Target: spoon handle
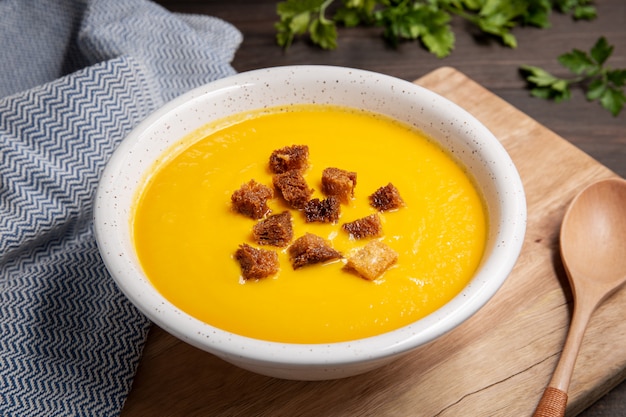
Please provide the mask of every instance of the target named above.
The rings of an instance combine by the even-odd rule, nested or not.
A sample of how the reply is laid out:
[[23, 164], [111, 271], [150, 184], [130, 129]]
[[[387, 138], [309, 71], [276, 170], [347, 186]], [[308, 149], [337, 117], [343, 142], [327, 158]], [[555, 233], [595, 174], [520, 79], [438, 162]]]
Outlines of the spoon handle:
[[584, 295], [578, 298], [574, 304], [574, 309], [572, 319], [565, 343], [555, 370], [549, 383], [532, 417], [560, 417], [564, 416], [568, 397], [567, 393], [577, 357], [587, 325], [592, 314], [602, 298], [599, 294], [597, 289], [592, 289]]
[[557, 388], [551, 387], [550, 386], [545, 389], [542, 397], [532, 417], [559, 417], [564, 416], [566, 408], [568, 395], [567, 393]]

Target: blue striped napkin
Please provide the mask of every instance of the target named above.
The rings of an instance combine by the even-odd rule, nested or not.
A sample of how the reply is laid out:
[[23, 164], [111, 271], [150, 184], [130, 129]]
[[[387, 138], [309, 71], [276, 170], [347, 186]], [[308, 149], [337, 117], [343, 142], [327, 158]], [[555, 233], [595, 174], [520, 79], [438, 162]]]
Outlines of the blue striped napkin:
[[93, 233], [92, 203], [100, 174], [109, 157], [126, 134], [153, 110], [190, 88], [235, 73], [230, 64], [242, 35], [226, 22], [207, 16], [174, 14], [147, 0], [1, 0], [0, 5], [0, 44], [3, 50], [0, 71], [0, 416], [118, 416], [131, 386], [150, 324], [121, 294], [100, 260]]

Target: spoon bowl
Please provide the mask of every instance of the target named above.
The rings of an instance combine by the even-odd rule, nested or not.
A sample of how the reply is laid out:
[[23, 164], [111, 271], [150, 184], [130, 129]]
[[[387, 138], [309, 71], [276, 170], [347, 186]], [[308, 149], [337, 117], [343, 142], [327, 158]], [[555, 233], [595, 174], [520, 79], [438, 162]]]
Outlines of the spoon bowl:
[[611, 178], [593, 183], [578, 194], [571, 203], [563, 219], [560, 235], [561, 255], [573, 293], [574, 310], [569, 332], [557, 367], [534, 413], [534, 417], [553, 417], [564, 416], [567, 403], [567, 394], [577, 355], [590, 317], [600, 304], [626, 283], [626, 179]]
[[[561, 255], [567, 268], [570, 281], [574, 288], [582, 281], [591, 281], [594, 286], [605, 285], [611, 287], [619, 286], [626, 278], [626, 181], [619, 179], [610, 179], [596, 183], [582, 191], [574, 200], [564, 218], [561, 230], [560, 240], [561, 244]], [[572, 275], [576, 275], [576, 279], [572, 279]]]

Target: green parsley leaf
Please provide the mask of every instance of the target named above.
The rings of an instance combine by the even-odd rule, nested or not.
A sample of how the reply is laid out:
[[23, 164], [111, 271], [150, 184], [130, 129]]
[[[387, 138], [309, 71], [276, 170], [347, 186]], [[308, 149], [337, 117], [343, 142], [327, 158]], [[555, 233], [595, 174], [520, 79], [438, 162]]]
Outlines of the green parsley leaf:
[[604, 37], [601, 37], [591, 49], [590, 54], [594, 60], [599, 66], [603, 65], [608, 58], [613, 52], [613, 46], [609, 45], [607, 41]]
[[521, 71], [527, 74], [527, 80], [535, 87], [531, 89], [531, 94], [536, 97], [546, 99], [550, 99], [559, 102], [570, 99], [571, 93], [569, 86], [571, 84], [566, 80], [556, 77], [543, 69], [535, 66], [522, 66]]
[[592, 20], [596, 18], [597, 16], [597, 12], [594, 6], [586, 5], [588, 6], [579, 6], [575, 8], [574, 13], [574, 18], [578, 20]]
[[376, 26], [382, 28], [382, 35], [391, 45], [398, 46], [401, 42], [417, 40], [430, 52], [441, 58], [449, 55], [454, 48], [455, 36], [449, 23], [453, 17], [459, 17], [474, 25], [484, 33], [497, 38], [506, 46], [513, 48], [517, 47], [517, 39], [512, 32], [517, 26], [530, 25], [542, 28], [550, 27], [550, 13], [555, 9], [563, 13], [572, 14], [574, 18], [591, 19], [595, 17], [595, 9], [592, 4], [593, 0], [285, 0], [279, 2], [277, 6], [279, 21], [275, 24], [277, 44], [287, 49], [297, 37], [308, 35], [313, 43], [325, 49], [334, 49], [337, 45], [337, 24], [347, 27], [364, 26]]
[[623, 87], [626, 83], [626, 69], [619, 69], [617, 70], [609, 70], [606, 72], [607, 80], [615, 86], [618, 87]]
[[535, 0], [529, 2], [528, 6], [522, 16], [524, 24], [542, 28], [547, 28], [551, 26], [550, 17], [553, 6], [550, 0]]
[[337, 46], [336, 38], [337, 40], [337, 33], [336, 29], [335, 24], [330, 21], [320, 18], [316, 18], [311, 24], [310, 28], [310, 32], [311, 40], [322, 48], [325, 49], [335, 49]]
[[618, 116], [626, 102], [626, 96], [623, 91], [609, 86], [600, 98], [600, 102], [604, 108], [610, 111], [614, 117]]
[[538, 86], [543, 87], [551, 86], [559, 79], [554, 76], [540, 67], [526, 65], [521, 67], [524, 72], [528, 73], [527, 80]]
[[591, 5], [592, 0], [553, 0], [555, 6], [560, 12], [565, 13], [573, 13], [573, 17], [578, 20], [591, 20], [597, 17], [597, 12], [595, 7]]
[[595, 70], [597, 67], [596, 63], [594, 62], [588, 54], [578, 49], [575, 49], [569, 53], [562, 54], [558, 58], [558, 62], [565, 67], [575, 74], [579, 75]]
[[424, 33], [422, 37], [422, 41], [429, 51], [436, 55], [438, 58], [442, 58], [450, 54], [450, 53], [454, 47], [455, 40], [455, 36], [454, 34], [448, 25], [443, 25], [428, 29], [428, 32]]
[[[332, 39], [333, 31], [326, 28], [320, 30], [318, 21], [323, 19], [323, 15], [327, 6], [333, 1], [331, 0], [286, 0], [277, 4], [276, 11], [281, 20], [274, 25], [277, 31], [276, 40], [279, 45], [286, 48], [290, 46], [296, 36], [308, 33], [312, 29], [316, 31], [315, 36], [317, 41], [323, 41], [324, 46], [335, 44], [336, 39]], [[336, 32], [334, 36], [336, 38]]]
[[355, 27], [362, 23], [361, 16], [358, 10], [350, 8], [342, 8], [335, 13], [334, 18], [337, 22], [342, 24], [346, 27]]
[[588, 86], [586, 95], [587, 99], [591, 101], [596, 100], [602, 97], [607, 89], [607, 85], [600, 79], [596, 79], [591, 81]]
[[397, 46], [402, 40], [414, 40], [419, 39], [429, 51], [439, 57], [447, 56], [453, 50], [455, 39], [454, 35], [449, 24], [451, 18], [448, 12], [441, 9], [435, 4], [423, 4], [419, 2], [401, 1], [384, 8], [375, 11], [373, 15], [375, 24], [384, 28], [383, 35], [392, 45]]
[[557, 102], [569, 99], [571, 95], [570, 88], [575, 85], [584, 90], [588, 101], [597, 101], [614, 116], [618, 116], [626, 103], [626, 97], [624, 90], [626, 83], [626, 69], [611, 69], [606, 64], [612, 53], [614, 48], [605, 38], [601, 36], [592, 47], [589, 53], [575, 49], [558, 57], [558, 62], [576, 77], [564, 78], [557, 77], [538, 67], [525, 65], [520, 68], [531, 87], [531, 95], [540, 98], [553, 100]]

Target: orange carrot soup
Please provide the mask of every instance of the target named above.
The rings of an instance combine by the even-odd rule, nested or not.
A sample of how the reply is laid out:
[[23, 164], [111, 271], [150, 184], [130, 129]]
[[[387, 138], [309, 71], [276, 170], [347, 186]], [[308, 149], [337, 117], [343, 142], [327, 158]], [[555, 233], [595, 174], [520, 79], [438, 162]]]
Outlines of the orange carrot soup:
[[[133, 240], [144, 272], [161, 294], [177, 307], [200, 320], [229, 332], [270, 341], [300, 343], [325, 343], [347, 341], [375, 335], [407, 325], [435, 311], [459, 293], [477, 269], [485, 249], [488, 224], [485, 205], [472, 180], [447, 152], [415, 129], [381, 115], [348, 108], [323, 105], [299, 105], [261, 110], [228, 118], [194, 133], [154, 165], [137, 197], [134, 209]], [[308, 165], [301, 172], [314, 198], [325, 199], [321, 181], [323, 170], [331, 166], [357, 174], [353, 197], [341, 204], [337, 222], [307, 222], [301, 209], [290, 208], [274, 187], [268, 160], [273, 151], [294, 145], [308, 146]], [[261, 221], [234, 211], [231, 195], [250, 179], [275, 191], [267, 203], [270, 215], [290, 211], [294, 240], [309, 233], [319, 236], [342, 257], [293, 269], [288, 246], [262, 246], [253, 239], [253, 227]], [[374, 279], [366, 279], [345, 266], [349, 258], [371, 241], [383, 242], [398, 258]], [[235, 254], [242, 244], [277, 253], [278, 271], [262, 279], [244, 279]], [[358, 240], [341, 228], [343, 224], [377, 213], [382, 233]], [[393, 210], [379, 211], [371, 205], [370, 195], [391, 182], [399, 192], [404, 205]]]

